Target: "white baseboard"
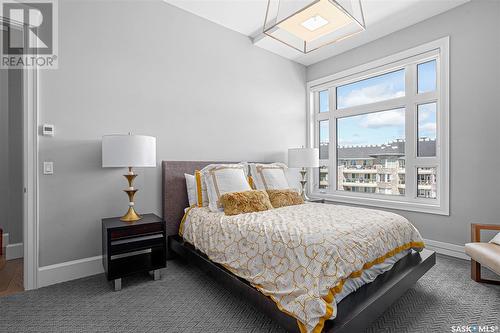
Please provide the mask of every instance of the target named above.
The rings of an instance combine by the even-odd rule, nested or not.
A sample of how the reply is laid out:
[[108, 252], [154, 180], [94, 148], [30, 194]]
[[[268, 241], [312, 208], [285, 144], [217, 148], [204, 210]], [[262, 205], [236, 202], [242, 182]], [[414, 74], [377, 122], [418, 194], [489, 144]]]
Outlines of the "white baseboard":
[[464, 251], [464, 246], [456, 245], [454, 244], [437, 241], [427, 239], [423, 239], [427, 248], [441, 254], [467, 260], [470, 260], [470, 257], [467, 256]]
[[[63, 282], [98, 274], [105, 272], [102, 265], [102, 256], [97, 256], [40, 267], [38, 271], [38, 287], [43, 287]], [[469, 258], [464, 252], [464, 247], [458, 245], [431, 240], [425, 239], [424, 241], [427, 248], [442, 254], [468, 260]]]
[[42, 287], [89, 276], [105, 272], [104, 271], [102, 261], [102, 256], [97, 256], [71, 261], [45, 266], [38, 268], [38, 288]]
[[17, 243], [13, 244], [8, 244], [6, 247], [5, 252], [5, 256], [6, 260], [10, 260], [14, 259], [23, 258], [23, 256], [24, 248], [23, 243]]
[[3, 247], [6, 247], [9, 243], [9, 234], [7, 233], [3, 233], [2, 239], [2, 243]]

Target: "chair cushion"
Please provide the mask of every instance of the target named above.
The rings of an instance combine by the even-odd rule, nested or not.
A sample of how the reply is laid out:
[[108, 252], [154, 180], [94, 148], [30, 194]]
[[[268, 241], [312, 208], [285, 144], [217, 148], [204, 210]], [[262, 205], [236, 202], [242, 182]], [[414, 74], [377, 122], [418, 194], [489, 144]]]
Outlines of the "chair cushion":
[[495, 272], [500, 275], [500, 246], [492, 243], [483, 243], [476, 242], [465, 244], [465, 253], [471, 257], [472, 259], [489, 268]]
[[495, 244], [500, 245], [500, 231], [494, 238], [489, 241], [489, 243], [491, 243]]

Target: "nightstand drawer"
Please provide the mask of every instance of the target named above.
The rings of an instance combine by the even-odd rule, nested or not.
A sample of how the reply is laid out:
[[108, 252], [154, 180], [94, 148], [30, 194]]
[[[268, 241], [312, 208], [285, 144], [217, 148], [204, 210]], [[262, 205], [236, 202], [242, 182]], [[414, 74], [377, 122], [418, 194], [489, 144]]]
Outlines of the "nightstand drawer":
[[165, 238], [163, 233], [157, 233], [149, 235], [123, 238], [116, 240], [111, 240], [110, 255], [120, 254], [127, 252], [140, 250], [158, 246], [164, 246]]
[[125, 228], [121, 228], [110, 231], [112, 241], [115, 240], [131, 237], [135, 237], [138, 235], [145, 235], [157, 233], [163, 231], [163, 226], [158, 223], [153, 224], [142, 225], [132, 226], [128, 226]]

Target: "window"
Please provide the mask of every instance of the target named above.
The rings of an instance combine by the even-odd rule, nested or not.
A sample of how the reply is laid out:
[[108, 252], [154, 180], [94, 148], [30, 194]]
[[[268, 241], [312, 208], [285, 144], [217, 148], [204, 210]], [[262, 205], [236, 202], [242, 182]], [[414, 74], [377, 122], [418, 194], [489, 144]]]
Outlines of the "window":
[[318, 189], [323, 190], [328, 188], [328, 171], [329, 149], [329, 142], [330, 138], [329, 133], [329, 120], [323, 120], [319, 122], [318, 134], [319, 146], [319, 157], [320, 161], [319, 176]]
[[417, 106], [418, 139], [417, 148], [417, 155], [420, 157], [431, 157], [436, 156], [436, 137], [437, 123], [436, 119], [437, 105], [434, 101], [433, 103], [423, 104]]
[[404, 69], [377, 76], [342, 86], [336, 87], [337, 109], [342, 109], [385, 100], [400, 97], [405, 95], [405, 75]]
[[436, 190], [437, 180], [436, 176], [437, 170], [435, 167], [423, 167], [417, 169], [417, 183], [418, 197], [429, 198], [435, 199], [437, 196], [437, 188]]
[[330, 140], [329, 131], [329, 121], [327, 120], [322, 120], [324, 121], [319, 121], [319, 138], [320, 152], [319, 156], [320, 160], [328, 160], [329, 156], [329, 138]]
[[449, 211], [448, 110], [448, 38], [444, 38], [395, 55], [308, 83], [311, 103], [308, 128], [314, 129], [309, 144], [318, 147], [320, 151], [320, 168], [311, 177], [309, 192], [313, 196], [344, 202], [448, 215]]
[[324, 90], [324, 91], [319, 92], [319, 112], [328, 112], [329, 110], [329, 97], [328, 90]]
[[422, 93], [436, 90], [436, 60], [432, 60], [424, 63], [417, 64], [418, 86], [418, 94]]
[[[337, 191], [358, 191], [358, 188], [349, 187], [350, 180], [346, 177], [352, 170], [356, 170], [358, 176], [367, 178], [372, 174], [376, 174], [378, 169], [380, 173], [384, 167], [385, 172], [391, 172], [397, 175], [398, 168], [388, 166], [399, 165], [398, 159], [404, 156], [405, 118], [405, 109], [397, 109], [353, 116], [337, 118], [337, 169], [338, 174]], [[380, 184], [382, 182], [390, 183], [391, 173], [380, 174], [382, 179], [377, 186], [376, 182], [364, 182], [360, 187], [370, 188], [388, 186]], [[380, 193], [391, 195], [400, 195], [399, 189], [395, 185]], [[343, 161], [347, 160], [356, 163], [359, 158], [363, 159], [356, 165], [349, 167], [344, 166]], [[386, 121], [394, 121], [394, 127], [381, 129]], [[372, 168], [373, 164], [380, 167]], [[354, 173], [351, 178], [356, 178]]]

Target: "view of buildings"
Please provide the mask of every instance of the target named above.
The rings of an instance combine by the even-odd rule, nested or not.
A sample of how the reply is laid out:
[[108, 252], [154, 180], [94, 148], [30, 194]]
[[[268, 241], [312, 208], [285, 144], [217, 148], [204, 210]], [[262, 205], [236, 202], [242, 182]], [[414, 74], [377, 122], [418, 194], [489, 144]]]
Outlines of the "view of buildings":
[[[337, 152], [338, 165], [337, 176], [337, 189], [344, 191], [393, 195], [405, 195], [406, 182], [405, 159], [405, 141], [400, 139], [381, 145], [369, 145], [339, 146]], [[417, 196], [425, 198], [437, 198], [437, 186], [436, 177], [437, 171], [435, 167], [417, 169]], [[419, 156], [436, 156], [436, 140], [422, 139], [418, 143]], [[326, 189], [329, 185], [329, 175], [327, 166], [319, 167], [319, 189]], [[329, 144], [327, 143], [320, 146], [320, 155], [328, 157]]]

